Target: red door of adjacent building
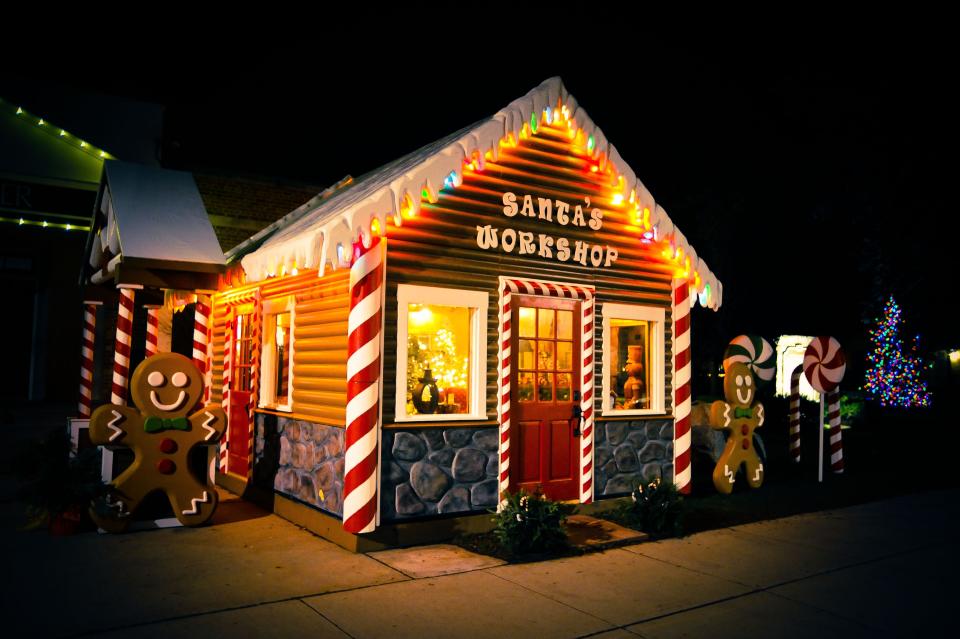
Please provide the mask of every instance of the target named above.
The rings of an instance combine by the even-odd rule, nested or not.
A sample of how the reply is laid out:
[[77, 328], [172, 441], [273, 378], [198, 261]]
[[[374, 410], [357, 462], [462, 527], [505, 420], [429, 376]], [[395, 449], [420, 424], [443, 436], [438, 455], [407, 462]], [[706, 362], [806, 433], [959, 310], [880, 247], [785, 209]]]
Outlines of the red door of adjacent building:
[[231, 328], [234, 332], [231, 388], [229, 395], [229, 407], [227, 441], [228, 449], [227, 472], [246, 478], [249, 472], [250, 442], [249, 404], [251, 400], [251, 384], [252, 346], [250, 321], [252, 316], [249, 312], [243, 313], [238, 310]]
[[578, 497], [579, 424], [574, 418], [574, 407], [579, 405], [579, 351], [578, 327], [579, 303], [575, 300], [514, 295], [512, 299], [511, 338], [512, 367], [511, 380], [510, 486], [533, 492], [538, 486], [550, 499], [565, 500]]

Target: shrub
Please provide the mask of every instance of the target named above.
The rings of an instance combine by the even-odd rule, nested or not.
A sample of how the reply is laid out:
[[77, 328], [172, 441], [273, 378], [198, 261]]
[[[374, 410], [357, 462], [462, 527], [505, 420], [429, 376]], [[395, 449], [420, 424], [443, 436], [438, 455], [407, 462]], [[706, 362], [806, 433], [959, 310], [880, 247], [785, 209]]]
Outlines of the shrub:
[[500, 512], [496, 513], [494, 534], [502, 547], [512, 555], [561, 551], [567, 547], [567, 539], [563, 526], [564, 521], [572, 508], [544, 497], [539, 490], [532, 494], [522, 490], [509, 494]]
[[645, 484], [641, 483], [631, 494], [631, 501], [625, 507], [624, 517], [628, 522], [654, 537], [677, 536], [682, 533], [682, 523], [684, 507], [682, 498], [673, 482], [664, 482], [657, 478]]

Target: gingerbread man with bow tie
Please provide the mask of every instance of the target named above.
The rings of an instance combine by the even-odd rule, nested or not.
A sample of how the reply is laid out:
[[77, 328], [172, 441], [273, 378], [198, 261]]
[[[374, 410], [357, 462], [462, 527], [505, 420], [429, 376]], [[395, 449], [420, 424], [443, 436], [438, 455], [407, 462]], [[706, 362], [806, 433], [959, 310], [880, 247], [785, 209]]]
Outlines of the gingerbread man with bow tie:
[[757, 384], [751, 369], [746, 363], [733, 362], [725, 369], [724, 392], [726, 400], [713, 402], [710, 409], [710, 427], [728, 431], [726, 444], [712, 475], [713, 481], [718, 492], [728, 494], [732, 492], [737, 472], [741, 465], [745, 465], [747, 483], [754, 489], [762, 485], [764, 468], [753, 445], [753, 432], [764, 423], [763, 405], [755, 401]]
[[223, 409], [210, 403], [188, 416], [203, 394], [203, 380], [200, 373], [190, 360], [180, 354], [164, 353], [150, 356], [138, 366], [131, 379], [131, 397], [138, 408], [116, 405], [102, 405], [91, 416], [89, 434], [93, 444], [127, 446], [134, 450], [135, 458], [132, 465], [110, 483], [111, 490], [101, 508], [90, 508], [91, 517], [100, 528], [109, 532], [122, 532], [129, 525], [132, 513], [149, 494], [159, 491], [165, 492], [177, 518], [185, 526], [197, 526], [209, 520], [217, 506], [218, 494], [206, 478], [200, 480], [189, 468], [190, 452], [195, 446], [216, 444], [226, 428], [226, 417]]

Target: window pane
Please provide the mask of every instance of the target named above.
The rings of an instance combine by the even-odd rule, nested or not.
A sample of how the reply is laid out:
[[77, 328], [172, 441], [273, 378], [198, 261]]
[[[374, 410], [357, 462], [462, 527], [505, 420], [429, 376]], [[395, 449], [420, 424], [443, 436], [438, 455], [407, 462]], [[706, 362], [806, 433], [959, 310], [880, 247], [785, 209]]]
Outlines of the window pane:
[[535, 369], [535, 340], [521, 339], [520, 338], [518, 348], [518, 368], [523, 369]]
[[550, 341], [538, 341], [538, 362], [537, 369], [542, 370], [550, 371], [554, 370], [554, 349], [555, 343]]
[[275, 330], [274, 341], [276, 372], [274, 401], [280, 404], [287, 404], [289, 392], [290, 352], [290, 312], [275, 315]]
[[539, 373], [538, 376], [538, 401], [553, 401], [553, 374]]
[[557, 355], [557, 370], [572, 370], [572, 353], [573, 351], [571, 342], [556, 342]]
[[407, 415], [469, 413], [469, 388], [470, 308], [422, 304], [409, 304], [407, 311], [408, 342], [407, 367]]
[[557, 335], [558, 339], [573, 339], [573, 315], [572, 311], [566, 310], [557, 310]]
[[519, 372], [517, 378], [517, 397], [520, 402], [532, 402], [534, 399], [534, 373], [529, 373]]
[[651, 399], [649, 395], [650, 383], [650, 323], [642, 320], [632, 320], [610, 319], [610, 342], [608, 346], [610, 355], [610, 373], [611, 405], [615, 410], [651, 408]]
[[555, 335], [555, 311], [552, 309], [542, 309], [538, 309], [538, 336], [544, 338], [553, 338]]
[[524, 337], [535, 337], [535, 309], [527, 307], [520, 307], [519, 312], [519, 336]]
[[557, 401], [571, 401], [572, 379], [572, 375], [569, 373], [557, 374], [557, 387], [556, 389]]

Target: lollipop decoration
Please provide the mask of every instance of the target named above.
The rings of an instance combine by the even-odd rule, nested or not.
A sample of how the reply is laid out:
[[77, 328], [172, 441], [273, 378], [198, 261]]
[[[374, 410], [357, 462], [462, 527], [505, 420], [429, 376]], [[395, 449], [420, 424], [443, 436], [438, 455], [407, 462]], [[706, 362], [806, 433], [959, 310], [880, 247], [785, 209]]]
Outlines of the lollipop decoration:
[[761, 336], [747, 335], [740, 335], [731, 341], [724, 353], [723, 367], [726, 372], [733, 363], [744, 363], [750, 368], [755, 378], [764, 383], [768, 382], [774, 378], [776, 363], [775, 352], [771, 344]]
[[818, 481], [822, 481], [823, 463], [823, 408], [827, 393], [831, 395], [830, 412], [830, 431], [831, 461], [833, 472], [843, 473], [842, 447], [838, 393], [834, 392], [842, 379], [846, 368], [846, 360], [845, 355], [838, 341], [832, 337], [816, 337], [811, 342], [804, 355], [803, 370], [808, 381], [813, 388], [821, 393], [819, 448], [820, 454], [818, 473]]

